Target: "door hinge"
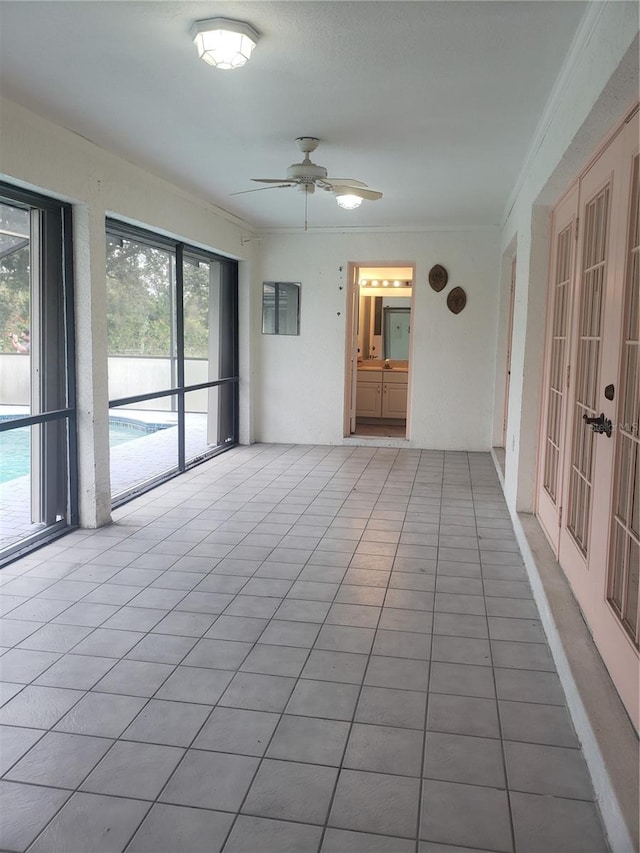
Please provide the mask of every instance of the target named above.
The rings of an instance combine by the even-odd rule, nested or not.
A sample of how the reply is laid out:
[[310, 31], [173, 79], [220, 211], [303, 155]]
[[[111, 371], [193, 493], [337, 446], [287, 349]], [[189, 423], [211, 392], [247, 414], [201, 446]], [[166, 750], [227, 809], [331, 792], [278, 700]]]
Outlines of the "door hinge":
[[567, 366], [566, 379], [566, 386], [568, 389], [570, 382], [570, 372], [571, 368], [569, 363]]
[[559, 507], [558, 516], [558, 525], [560, 529], [562, 526], [563, 508], [562, 506]]
[[574, 227], [574, 239], [576, 240], [578, 239], [579, 223], [579, 217], [576, 217]]

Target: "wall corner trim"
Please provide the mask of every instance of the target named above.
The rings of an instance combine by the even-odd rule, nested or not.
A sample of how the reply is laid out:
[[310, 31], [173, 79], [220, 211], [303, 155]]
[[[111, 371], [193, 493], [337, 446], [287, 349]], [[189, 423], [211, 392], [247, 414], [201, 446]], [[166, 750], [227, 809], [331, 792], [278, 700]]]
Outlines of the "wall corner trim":
[[504, 227], [520, 193], [533, 161], [556, 115], [580, 59], [589, 42], [602, 16], [606, 3], [590, 3], [581, 21], [541, 115], [512, 190], [507, 200], [501, 220], [501, 229]]

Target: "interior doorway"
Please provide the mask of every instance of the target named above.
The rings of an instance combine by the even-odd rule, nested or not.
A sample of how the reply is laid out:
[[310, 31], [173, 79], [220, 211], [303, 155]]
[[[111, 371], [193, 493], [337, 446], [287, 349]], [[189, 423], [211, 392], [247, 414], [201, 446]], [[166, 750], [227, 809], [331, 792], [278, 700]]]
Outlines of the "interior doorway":
[[351, 264], [350, 269], [346, 352], [345, 411], [345, 435], [368, 437], [406, 438], [409, 410], [409, 397], [414, 268], [412, 264], [384, 263]]

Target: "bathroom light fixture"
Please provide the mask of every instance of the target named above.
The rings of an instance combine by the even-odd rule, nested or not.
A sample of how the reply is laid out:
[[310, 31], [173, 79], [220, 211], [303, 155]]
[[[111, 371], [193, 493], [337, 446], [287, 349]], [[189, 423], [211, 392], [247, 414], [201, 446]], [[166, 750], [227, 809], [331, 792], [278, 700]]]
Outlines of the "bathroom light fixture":
[[200, 58], [207, 63], [222, 70], [230, 70], [242, 67], [250, 58], [253, 50], [259, 38], [259, 34], [250, 24], [221, 17], [195, 21], [191, 29], [191, 36], [195, 44]]
[[359, 282], [360, 287], [365, 287], [369, 286], [375, 288], [392, 286], [398, 288], [411, 288], [413, 283], [412, 280], [407, 280], [403, 281], [399, 280], [382, 280], [361, 278]]
[[336, 194], [337, 205], [344, 209], [351, 210], [358, 208], [362, 202], [363, 199], [353, 194]]

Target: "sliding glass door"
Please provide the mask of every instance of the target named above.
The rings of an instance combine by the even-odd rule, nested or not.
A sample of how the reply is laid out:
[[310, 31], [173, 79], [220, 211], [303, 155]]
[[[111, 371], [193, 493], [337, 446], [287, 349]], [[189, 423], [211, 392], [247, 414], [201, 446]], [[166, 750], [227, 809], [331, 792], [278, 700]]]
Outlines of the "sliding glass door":
[[111, 485], [112, 499], [115, 505], [237, 442], [237, 263], [173, 240], [111, 221], [107, 225], [107, 269]]
[[71, 259], [71, 211], [68, 205], [0, 184], [0, 563], [77, 524], [75, 447], [76, 441], [73, 360], [73, 309]]

